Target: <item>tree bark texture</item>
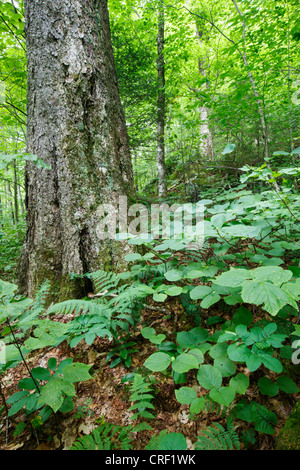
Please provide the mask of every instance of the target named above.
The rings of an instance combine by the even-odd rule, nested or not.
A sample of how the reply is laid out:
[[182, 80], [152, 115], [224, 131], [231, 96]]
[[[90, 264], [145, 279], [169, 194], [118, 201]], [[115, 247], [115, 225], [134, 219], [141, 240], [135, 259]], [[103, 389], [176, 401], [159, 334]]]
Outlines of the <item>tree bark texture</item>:
[[19, 282], [21, 290], [28, 295], [32, 295], [38, 286], [46, 279], [56, 282], [59, 291], [61, 289], [69, 273], [82, 274], [93, 270], [117, 268], [121, 262], [124, 246], [110, 240], [99, 241], [96, 230], [98, 220], [97, 209], [101, 203], [117, 204], [118, 195], [128, 195], [133, 187], [133, 179], [129, 147], [124, 114], [120, 102], [110, 34], [107, 0], [25, 0], [25, 28], [27, 47], [28, 77], [27, 103], [27, 151], [38, 156], [51, 166], [51, 170], [37, 168], [30, 161], [26, 169], [27, 236], [19, 266]]

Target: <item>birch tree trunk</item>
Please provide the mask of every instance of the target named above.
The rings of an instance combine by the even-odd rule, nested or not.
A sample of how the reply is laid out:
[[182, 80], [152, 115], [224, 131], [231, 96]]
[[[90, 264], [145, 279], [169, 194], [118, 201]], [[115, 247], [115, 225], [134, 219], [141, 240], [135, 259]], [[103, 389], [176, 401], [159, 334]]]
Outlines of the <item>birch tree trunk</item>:
[[51, 170], [39, 169], [29, 162], [26, 169], [27, 236], [19, 267], [19, 282], [21, 290], [28, 295], [32, 295], [38, 286], [47, 278], [54, 284], [64, 299], [67, 295], [79, 295], [78, 286], [67, 280], [70, 273], [82, 274], [97, 269], [117, 269], [122, 263], [124, 248], [120, 243], [109, 240], [100, 240], [96, 230], [98, 221], [97, 208], [103, 203], [117, 204], [118, 196], [129, 194], [133, 185], [131, 161], [124, 114], [120, 102], [110, 34], [107, 0], [25, 0], [25, 28], [27, 47], [28, 74], [27, 107], [27, 151], [38, 156], [51, 166]]

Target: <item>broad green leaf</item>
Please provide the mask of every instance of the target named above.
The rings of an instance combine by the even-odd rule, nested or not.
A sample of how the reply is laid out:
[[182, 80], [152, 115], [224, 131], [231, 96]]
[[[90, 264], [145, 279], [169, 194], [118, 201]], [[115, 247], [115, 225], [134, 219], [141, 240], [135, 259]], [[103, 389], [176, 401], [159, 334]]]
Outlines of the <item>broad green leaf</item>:
[[204, 397], [200, 397], [194, 399], [190, 406], [190, 413], [194, 414], [200, 413], [203, 408], [205, 405], [205, 399]]
[[151, 338], [149, 337], [155, 335], [155, 331], [154, 328], [150, 327], [144, 327], [141, 331], [142, 336], [146, 339], [147, 339]]
[[91, 366], [81, 363], [76, 363], [78, 362], [67, 365], [63, 370], [63, 376], [64, 380], [73, 383], [81, 381], [85, 381], [91, 379], [92, 377], [89, 373]]
[[249, 386], [249, 377], [244, 374], [240, 373], [230, 379], [229, 383], [230, 387], [234, 389], [236, 393], [242, 394], [246, 394], [245, 393]]
[[228, 271], [223, 273], [217, 277], [214, 281], [215, 284], [218, 284], [222, 286], [229, 286], [233, 287], [242, 286], [243, 282], [248, 279], [250, 279], [254, 276], [252, 272], [246, 269], [236, 268], [232, 268]]
[[267, 267], [260, 267], [253, 270], [254, 275], [257, 280], [265, 281], [269, 281], [276, 285], [280, 285], [285, 282], [289, 281], [292, 277], [292, 272], [288, 270], [284, 270], [284, 269], [278, 266], [269, 266]]
[[211, 399], [218, 403], [222, 405], [229, 406], [235, 398], [235, 390], [229, 386], [227, 387], [221, 387], [218, 389], [214, 388], [210, 390], [209, 395]]
[[156, 302], [164, 302], [167, 298], [167, 294], [161, 293], [157, 293], [153, 294], [153, 300]]
[[142, 258], [142, 256], [138, 253], [130, 253], [125, 256], [125, 260], [128, 262], [132, 262], [134, 261], [141, 260]]
[[41, 367], [36, 367], [31, 370], [32, 375], [35, 379], [47, 381], [50, 380], [51, 376], [50, 372], [48, 369]]
[[236, 371], [236, 367], [235, 362], [228, 358], [219, 358], [214, 360], [214, 366], [218, 368], [220, 371], [223, 377], [229, 377], [235, 373]]
[[212, 291], [211, 287], [199, 285], [191, 290], [190, 292], [190, 296], [192, 300], [195, 300], [202, 299]]
[[193, 388], [184, 386], [185, 387], [181, 387], [179, 390], [175, 390], [175, 394], [177, 401], [182, 404], [191, 404], [196, 397], [197, 397], [197, 393]]
[[8, 417], [12, 416], [21, 410], [26, 404], [28, 397], [27, 399], [27, 396], [22, 398], [19, 401], [15, 402], [9, 410], [8, 415]]
[[183, 289], [182, 287], [178, 286], [171, 286], [166, 288], [165, 289], [165, 293], [170, 296], [177, 296], [181, 294]]
[[54, 372], [56, 370], [57, 366], [57, 359], [55, 357], [51, 357], [50, 359], [49, 357], [48, 364], [48, 368], [52, 371]]
[[187, 448], [187, 443], [185, 437], [180, 433], [169, 433], [162, 437], [164, 438], [159, 440], [158, 450], [186, 450]]
[[277, 286], [267, 281], [245, 281], [243, 285], [242, 292], [242, 298], [244, 302], [257, 305], [262, 305], [265, 310], [272, 315], [276, 315], [279, 311], [283, 307], [291, 302], [291, 300], [286, 293], [282, 291], [279, 286]]
[[43, 386], [40, 396], [38, 400], [38, 404], [46, 404], [51, 407], [54, 412], [57, 412], [62, 405], [64, 400], [64, 395], [71, 396], [75, 396], [76, 394], [74, 384], [66, 381], [59, 377], [55, 377], [50, 380], [47, 384]]
[[197, 379], [199, 383], [203, 388], [208, 389], [217, 388], [217, 389], [221, 386], [222, 382], [222, 375], [218, 368], [215, 367], [211, 365], [201, 365], [197, 374]]
[[167, 280], [171, 282], [174, 282], [179, 280], [182, 279], [183, 276], [183, 272], [175, 269], [173, 269], [171, 270], [166, 272], [164, 275]]
[[154, 372], [162, 371], [166, 369], [167, 369], [171, 362], [171, 358], [168, 354], [161, 352], [157, 352], [153, 354], [148, 358], [147, 358], [144, 364], [147, 368]]
[[176, 357], [175, 361], [172, 362], [172, 368], [175, 372], [180, 373], [180, 374], [185, 373], [192, 369], [197, 369], [199, 364], [198, 360], [195, 356], [188, 354], [183, 353]]
[[204, 361], [204, 356], [200, 348], [193, 348], [187, 353], [196, 357], [198, 361], [198, 365], [202, 364]]
[[220, 295], [214, 292], [213, 292], [208, 295], [204, 297], [204, 298], [200, 304], [202, 308], [207, 309], [212, 305], [216, 303], [221, 299]]
[[277, 378], [276, 382], [279, 388], [286, 393], [297, 393], [299, 392], [299, 388], [293, 380], [288, 377], [284, 376], [282, 376]]
[[279, 387], [267, 377], [262, 377], [258, 380], [257, 384], [261, 393], [272, 397], [277, 395], [279, 391]]
[[210, 356], [214, 359], [224, 359], [228, 358], [227, 350], [228, 348], [228, 344], [224, 342], [220, 343], [218, 343], [212, 346], [209, 352]]

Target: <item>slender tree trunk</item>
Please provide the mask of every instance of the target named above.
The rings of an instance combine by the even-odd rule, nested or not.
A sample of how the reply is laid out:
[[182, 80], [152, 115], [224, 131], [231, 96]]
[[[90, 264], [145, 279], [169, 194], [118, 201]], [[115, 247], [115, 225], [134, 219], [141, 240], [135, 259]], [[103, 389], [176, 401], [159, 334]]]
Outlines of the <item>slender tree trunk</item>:
[[[206, 158], [212, 161], [213, 157], [213, 139], [211, 130], [209, 124], [209, 112], [207, 107], [204, 103], [200, 110], [200, 120], [201, 118], [200, 131], [201, 137], [200, 148], [201, 154]], [[202, 76], [206, 77], [207, 73], [207, 58], [203, 59], [199, 59], [199, 72]], [[208, 88], [207, 84], [203, 85]]]
[[15, 224], [15, 215], [13, 206], [12, 201], [13, 197], [11, 189], [10, 183], [7, 183], [6, 188], [6, 192], [8, 197], [7, 198], [9, 209], [11, 216], [12, 223]]
[[80, 274], [97, 269], [117, 269], [123, 265], [123, 259], [126, 249], [121, 243], [109, 239], [101, 240], [97, 231], [100, 205], [106, 203], [117, 205], [119, 195], [128, 195], [133, 187], [132, 169], [125, 120], [119, 96], [110, 33], [107, 0], [25, 0], [25, 25], [27, 48], [28, 75], [27, 106], [27, 151], [36, 154], [51, 166], [51, 170], [39, 169], [29, 162], [26, 169], [26, 189], [27, 231], [26, 240], [19, 268], [19, 282], [21, 290], [31, 296], [44, 279], [50, 279], [64, 298], [68, 295], [78, 295], [83, 292], [67, 279], [70, 273]]
[[18, 199], [17, 180], [17, 167], [16, 160], [13, 161], [14, 180], [14, 211], [16, 223], [20, 222], [19, 221], [19, 206]]
[[165, 116], [166, 110], [165, 87], [165, 71], [164, 48], [164, 32], [165, 28], [164, 11], [164, 0], [158, 0], [158, 24], [157, 47], [157, 65], [158, 87], [157, 114], [157, 157], [158, 179], [158, 193], [159, 197], [164, 197], [167, 191], [166, 182], [165, 153]]

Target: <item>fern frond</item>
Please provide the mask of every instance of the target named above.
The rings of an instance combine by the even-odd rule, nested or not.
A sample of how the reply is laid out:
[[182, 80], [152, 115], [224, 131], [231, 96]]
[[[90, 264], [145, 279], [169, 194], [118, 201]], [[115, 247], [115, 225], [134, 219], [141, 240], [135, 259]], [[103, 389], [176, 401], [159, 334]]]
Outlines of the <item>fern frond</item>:
[[94, 272], [86, 274], [86, 277], [90, 278], [93, 284], [94, 288], [97, 293], [103, 293], [107, 290], [111, 295], [112, 291], [115, 291], [120, 281], [120, 275], [117, 274], [112, 272], [108, 272], [100, 270]]
[[227, 420], [227, 430], [219, 423], [213, 421], [212, 425], [203, 430], [199, 436], [197, 436], [197, 441], [195, 445], [195, 450], [232, 450], [240, 448], [240, 441], [239, 437], [235, 431], [233, 423], [229, 420]]
[[89, 313], [93, 315], [102, 315], [106, 310], [104, 305], [95, 301], [85, 300], [72, 299], [70, 300], [64, 301], [56, 304], [51, 307], [48, 311], [49, 314], [55, 313], [62, 314], [66, 315], [72, 313], [76, 316], [77, 315], [83, 315]]
[[131, 434], [132, 430], [132, 426], [124, 427], [105, 422], [95, 429], [93, 431], [90, 435], [84, 436], [75, 441], [70, 448], [70, 450], [130, 450], [132, 447], [131, 443], [132, 439]]
[[152, 436], [150, 439], [149, 443], [146, 445], [145, 450], [157, 450], [159, 446], [161, 440], [165, 437], [168, 432], [167, 430], [162, 430], [157, 436], [153, 435]]
[[150, 401], [154, 399], [153, 395], [153, 391], [149, 383], [147, 383], [145, 378], [140, 374], [134, 374], [134, 379], [130, 389], [130, 401], [135, 403], [128, 409], [132, 411], [137, 410], [137, 412], [130, 419], [136, 419], [140, 417], [147, 419], [153, 419], [154, 415], [147, 410], [152, 409], [156, 409]]

